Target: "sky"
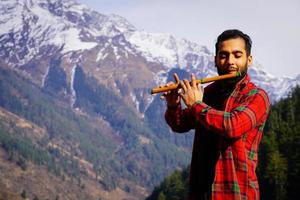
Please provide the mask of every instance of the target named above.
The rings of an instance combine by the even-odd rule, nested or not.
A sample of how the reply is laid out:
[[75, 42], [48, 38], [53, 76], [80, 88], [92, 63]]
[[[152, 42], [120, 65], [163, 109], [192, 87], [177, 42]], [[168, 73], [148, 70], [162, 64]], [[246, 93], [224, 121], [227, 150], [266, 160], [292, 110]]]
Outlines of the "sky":
[[207, 46], [210, 51], [214, 52], [214, 46], [217, 36], [226, 29], [239, 29], [250, 36], [253, 42], [252, 53], [254, 59], [254, 63], [258, 63], [268, 72], [276, 76], [289, 76], [294, 77], [300, 73], [300, 0], [225, 0], [227, 1], [219, 0], [76, 0], [103, 14], [116, 14], [125, 18], [134, 26], [138, 29], [154, 33], [168, 33], [173, 35], [178, 38], [184, 38], [196, 43]]

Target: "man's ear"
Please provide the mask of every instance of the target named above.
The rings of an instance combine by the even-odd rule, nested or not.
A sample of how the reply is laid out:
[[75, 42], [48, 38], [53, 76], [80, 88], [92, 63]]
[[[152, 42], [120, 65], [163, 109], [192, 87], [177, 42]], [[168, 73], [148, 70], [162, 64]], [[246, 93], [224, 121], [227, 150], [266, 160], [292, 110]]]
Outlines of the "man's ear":
[[248, 62], [248, 66], [251, 66], [253, 62], [253, 58], [252, 55], [249, 55], [247, 58]]

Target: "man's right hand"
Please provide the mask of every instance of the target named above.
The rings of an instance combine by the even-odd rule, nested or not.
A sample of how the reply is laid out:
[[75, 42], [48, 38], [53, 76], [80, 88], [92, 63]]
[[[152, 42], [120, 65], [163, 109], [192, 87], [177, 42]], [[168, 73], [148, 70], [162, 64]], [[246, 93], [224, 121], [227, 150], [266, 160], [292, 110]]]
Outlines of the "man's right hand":
[[[177, 90], [173, 90], [166, 92], [163, 93], [163, 96], [166, 100], [168, 108], [169, 107], [175, 107], [179, 105], [180, 103], [181, 98], [178, 92], [178, 88]], [[178, 76], [175, 72], [174, 75], [173, 75], [177, 85], [180, 81]], [[174, 84], [174, 82], [169, 82], [165, 85], [169, 85]]]

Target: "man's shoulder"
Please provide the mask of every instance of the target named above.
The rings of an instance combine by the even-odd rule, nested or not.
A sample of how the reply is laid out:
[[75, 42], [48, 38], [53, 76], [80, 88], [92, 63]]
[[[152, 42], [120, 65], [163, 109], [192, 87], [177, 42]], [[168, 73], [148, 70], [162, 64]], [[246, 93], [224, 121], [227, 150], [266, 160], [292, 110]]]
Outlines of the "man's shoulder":
[[255, 82], [249, 81], [247, 84], [246, 88], [245, 86], [246, 90], [248, 90], [250, 92], [252, 91], [254, 93], [262, 93], [268, 96], [267, 92], [262, 88], [254, 83]]
[[269, 99], [268, 93], [262, 88], [251, 81], [249, 81], [242, 91], [243, 95], [245, 95], [249, 97], [254, 96], [261, 96], [264, 100], [266, 102], [269, 104], [270, 100]]

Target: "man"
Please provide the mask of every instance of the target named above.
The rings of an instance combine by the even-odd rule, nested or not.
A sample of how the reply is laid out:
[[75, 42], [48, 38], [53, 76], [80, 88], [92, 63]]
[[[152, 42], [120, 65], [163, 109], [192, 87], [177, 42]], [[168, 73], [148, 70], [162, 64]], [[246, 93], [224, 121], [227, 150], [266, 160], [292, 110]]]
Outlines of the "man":
[[[225, 30], [218, 38], [215, 46], [216, 50], [215, 63], [219, 75], [238, 72], [242, 75], [239, 78], [215, 82], [206, 87], [204, 94], [195, 81], [195, 77], [192, 73], [191, 79], [191, 83], [186, 80], [180, 81], [176, 73], [174, 76], [175, 80], [180, 83], [182, 91], [173, 91], [164, 93], [167, 103], [167, 109], [165, 115], [166, 121], [173, 131], [183, 133], [195, 128], [195, 134], [190, 172], [190, 186], [189, 199], [193, 200], [212, 199], [216, 200], [233, 199], [249, 199], [247, 200], [259, 199], [259, 190], [258, 183], [255, 171], [258, 163], [257, 156], [259, 144], [261, 140], [263, 128], [269, 113], [270, 104], [266, 92], [252, 83], [247, 72], [248, 67], [252, 64], [251, 47], [251, 40], [249, 36], [238, 30]], [[187, 107], [181, 108], [181, 99]]]

